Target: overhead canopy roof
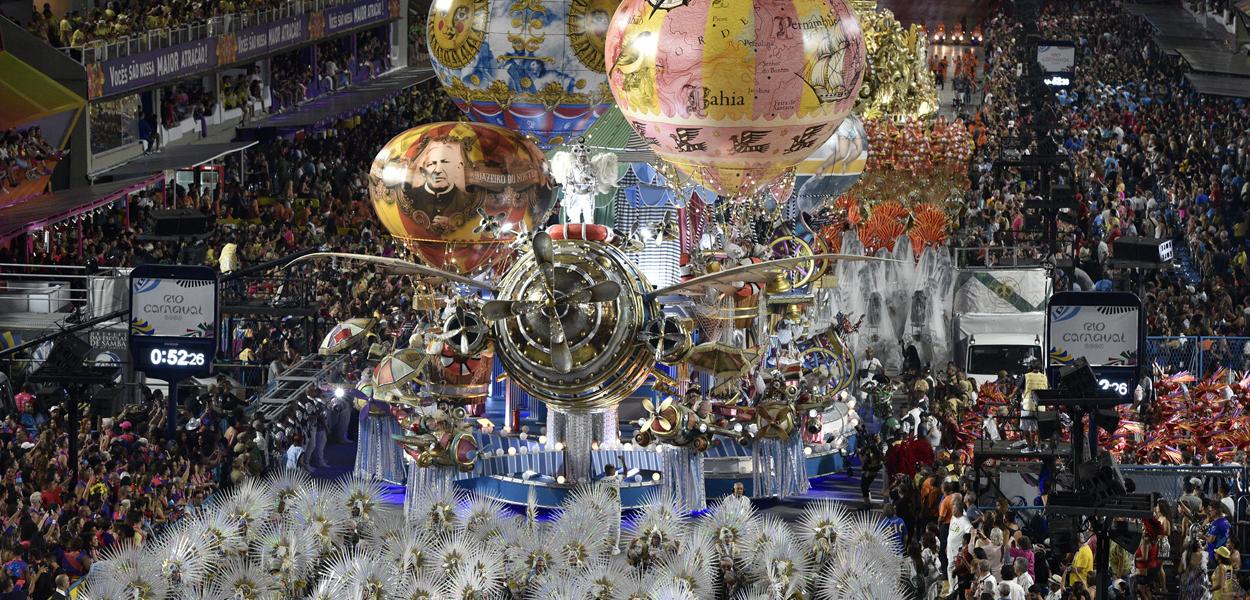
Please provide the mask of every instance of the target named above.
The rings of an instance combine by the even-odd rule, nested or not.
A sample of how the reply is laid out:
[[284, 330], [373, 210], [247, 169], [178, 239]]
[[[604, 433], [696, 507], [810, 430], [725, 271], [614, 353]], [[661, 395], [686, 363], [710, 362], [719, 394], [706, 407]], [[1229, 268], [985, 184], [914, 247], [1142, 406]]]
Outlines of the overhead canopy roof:
[[365, 83], [353, 86], [345, 90], [320, 97], [306, 103], [293, 110], [272, 116], [249, 125], [249, 129], [277, 128], [282, 129], [299, 129], [347, 117], [376, 102], [406, 89], [434, 78], [434, 71], [428, 67], [407, 67]]
[[80, 111], [85, 105], [85, 100], [36, 69], [8, 52], [0, 51], [0, 129], [10, 129], [70, 110]]
[[1218, 46], [1207, 48], [1188, 46], [1180, 46], [1177, 50], [1192, 70], [1219, 74], [1243, 76], [1250, 76], [1250, 58]]
[[1168, 36], [1160, 34], [1156, 34], [1153, 38], [1162, 51], [1169, 55], [1178, 55], [1180, 48], [1189, 48], [1206, 49], [1219, 48], [1218, 43], [1213, 40], [1205, 39], [1194, 39], [1177, 36]]
[[1196, 91], [1202, 94], [1246, 98], [1250, 98], [1250, 78], [1225, 76], [1195, 73], [1187, 73], [1186, 78]]
[[28, 232], [40, 229], [74, 216], [114, 202], [129, 193], [146, 188], [156, 183], [163, 175], [156, 175], [66, 190], [41, 196], [35, 199], [0, 209], [0, 242], [4, 242]]
[[259, 143], [255, 141], [241, 142], [191, 144], [179, 146], [172, 146], [158, 152], [143, 156], [114, 168], [94, 175], [94, 177], [107, 176], [115, 181], [131, 179], [165, 171], [194, 167], [201, 165], [228, 154], [248, 148]]
[[1144, 17], [1159, 34], [1165, 36], [1183, 38], [1195, 41], [1205, 39], [1216, 40], [1215, 34], [1196, 21], [1179, 3], [1144, 4], [1138, 3], [1125, 4], [1125, 8], [1128, 13]]

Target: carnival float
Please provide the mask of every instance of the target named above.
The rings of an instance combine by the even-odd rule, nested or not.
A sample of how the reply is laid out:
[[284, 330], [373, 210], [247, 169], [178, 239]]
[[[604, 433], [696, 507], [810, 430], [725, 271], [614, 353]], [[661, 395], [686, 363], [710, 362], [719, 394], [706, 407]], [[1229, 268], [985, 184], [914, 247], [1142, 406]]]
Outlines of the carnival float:
[[856, 443], [866, 397], [852, 393], [858, 351], [879, 345], [890, 356], [888, 328], [940, 339], [930, 322], [889, 322], [917, 311], [942, 314], [941, 294], [924, 292], [933, 283], [949, 287], [950, 259], [939, 250], [951, 220], [949, 192], [960, 187], [958, 164], [968, 159], [971, 141], [961, 122], [937, 118], [936, 91], [925, 67], [925, 35], [864, 3], [763, 0], [729, 3], [701, 0], [545, 1], [457, 0], [432, 4], [428, 33], [435, 73], [469, 120], [415, 126], [381, 148], [370, 171], [369, 192], [378, 218], [411, 259], [318, 252], [299, 261], [333, 259], [410, 277], [429, 309], [409, 339], [374, 335], [376, 319], [352, 319], [328, 334], [322, 351], [337, 354], [369, 347], [339, 378], [360, 407], [362, 439], [356, 474], [406, 486], [409, 498], [426, 489], [452, 487], [515, 505], [559, 507], [580, 487], [615, 474], [623, 507], [641, 508], [659, 493], [688, 513], [740, 486], [747, 498], [794, 497], [807, 492], [809, 479], [843, 471]]

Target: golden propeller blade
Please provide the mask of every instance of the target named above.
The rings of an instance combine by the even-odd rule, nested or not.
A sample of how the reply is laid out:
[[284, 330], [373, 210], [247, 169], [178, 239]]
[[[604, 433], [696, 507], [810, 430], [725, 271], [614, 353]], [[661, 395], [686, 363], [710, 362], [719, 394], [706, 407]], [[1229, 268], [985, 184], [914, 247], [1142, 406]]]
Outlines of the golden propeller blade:
[[664, 399], [658, 407], [658, 411], [662, 413], [668, 410], [672, 406], [673, 402], [673, 397], [669, 396]]

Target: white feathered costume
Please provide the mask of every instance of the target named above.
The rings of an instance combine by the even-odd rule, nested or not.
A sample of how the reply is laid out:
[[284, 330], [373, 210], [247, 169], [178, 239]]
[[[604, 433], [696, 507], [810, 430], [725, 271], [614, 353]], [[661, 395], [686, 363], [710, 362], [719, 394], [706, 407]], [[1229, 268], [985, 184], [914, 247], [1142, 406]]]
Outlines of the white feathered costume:
[[566, 222], [594, 223], [595, 195], [611, 192], [614, 188], [617, 178], [617, 156], [612, 153], [602, 153], [591, 156], [588, 147], [580, 141], [571, 146], [571, 150], [558, 152], [553, 157], [551, 163], [553, 177], [563, 188], [563, 202]]

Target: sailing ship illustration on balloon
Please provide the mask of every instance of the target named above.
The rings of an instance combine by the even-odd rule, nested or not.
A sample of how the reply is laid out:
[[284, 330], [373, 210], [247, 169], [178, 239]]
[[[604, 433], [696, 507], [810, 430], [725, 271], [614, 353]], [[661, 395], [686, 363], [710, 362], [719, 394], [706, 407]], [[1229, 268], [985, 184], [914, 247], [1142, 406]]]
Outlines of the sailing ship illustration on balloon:
[[839, 27], [833, 30], [832, 35], [822, 39], [806, 76], [799, 75], [822, 104], [835, 104], [851, 98], [863, 75], [864, 63], [859, 51], [860, 46], [847, 39], [843, 29]]

